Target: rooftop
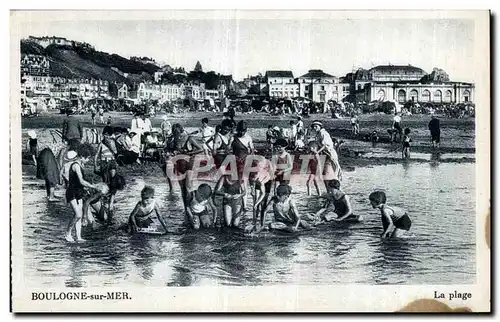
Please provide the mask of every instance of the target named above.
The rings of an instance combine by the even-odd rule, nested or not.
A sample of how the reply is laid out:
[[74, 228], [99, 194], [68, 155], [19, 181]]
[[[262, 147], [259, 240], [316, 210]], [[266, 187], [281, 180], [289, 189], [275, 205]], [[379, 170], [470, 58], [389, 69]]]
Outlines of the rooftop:
[[318, 69], [311, 69], [313, 70], [309, 70], [308, 73], [307, 73], [303, 75], [299, 77], [301, 78], [318, 78], [335, 77], [331, 75], [323, 72], [322, 70]]
[[274, 70], [269, 70], [271, 71], [266, 71], [266, 77], [280, 77], [293, 78], [293, 74], [292, 71]]
[[383, 72], [387, 72], [397, 70], [402, 70], [421, 73], [425, 75], [425, 71], [420, 68], [410, 65], [380, 65], [374, 67], [370, 69], [370, 72], [376, 71]]

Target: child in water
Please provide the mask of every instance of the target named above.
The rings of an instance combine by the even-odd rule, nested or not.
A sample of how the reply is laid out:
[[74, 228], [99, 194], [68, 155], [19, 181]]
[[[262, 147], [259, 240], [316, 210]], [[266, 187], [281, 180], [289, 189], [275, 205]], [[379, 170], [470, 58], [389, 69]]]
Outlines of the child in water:
[[288, 145], [287, 140], [281, 138], [276, 141], [275, 145], [277, 152], [273, 157], [274, 168], [276, 169], [274, 176], [275, 184], [275, 189], [277, 183], [281, 184], [285, 183], [289, 183], [292, 170], [293, 170], [293, 157], [285, 150]]
[[[186, 213], [188, 221], [195, 230], [198, 230], [200, 227], [207, 228], [216, 223], [217, 217], [217, 210], [213, 202], [212, 197], [212, 188], [207, 184], [201, 184], [197, 189], [189, 193], [187, 198], [187, 202]], [[213, 215], [213, 219], [211, 222], [209, 213], [207, 208], [211, 208]]]
[[390, 207], [386, 205], [387, 198], [385, 193], [381, 191], [376, 191], [371, 193], [369, 197], [370, 202], [373, 208], [378, 208], [381, 212], [383, 228], [383, 232], [380, 237], [384, 238], [389, 237], [389, 233], [391, 238], [397, 238], [405, 236], [408, 233], [412, 223], [407, 213], [404, 209], [397, 207]]
[[306, 222], [301, 220], [297, 207], [291, 196], [292, 188], [287, 184], [281, 184], [276, 189], [276, 195], [268, 205], [264, 214], [268, 211], [272, 209], [274, 214], [274, 222], [270, 223], [269, 228], [271, 230], [281, 230], [289, 232], [295, 232], [300, 227], [305, 229], [309, 229], [312, 227]]
[[403, 142], [402, 157], [404, 159], [409, 159], [410, 157], [410, 142], [412, 142], [411, 137], [410, 139], [409, 135], [411, 131], [408, 127], [404, 130], [404, 134], [402, 142]]
[[328, 222], [331, 221], [340, 221], [359, 222], [363, 220], [362, 216], [358, 215], [354, 215], [352, 212], [352, 207], [350, 201], [348, 197], [340, 188], [340, 181], [335, 179], [330, 181], [327, 188], [328, 192], [327, 200], [324, 206], [317, 213], [312, 215], [314, 218]]
[[320, 178], [318, 175], [318, 170], [319, 160], [317, 156], [317, 152], [319, 148], [319, 144], [315, 142], [311, 142], [309, 145], [309, 149], [310, 153], [313, 157], [313, 158], [309, 160], [308, 169], [309, 173], [309, 177], [306, 184], [307, 188], [307, 192], [308, 196], [311, 196], [311, 192], [310, 189], [311, 183], [313, 183], [317, 192], [318, 196], [321, 195], [321, 194], [319, 186]]
[[153, 187], [147, 186], [142, 189], [141, 194], [141, 200], [136, 205], [129, 218], [129, 224], [132, 232], [136, 232], [143, 228], [148, 228], [155, 224], [154, 218], [156, 217], [165, 230], [165, 234], [167, 232], [167, 228], [165, 223], [159, 212], [158, 207], [154, 198], [155, 196], [155, 191]]
[[217, 194], [223, 197], [223, 211], [225, 223], [225, 226], [230, 227], [238, 227], [243, 210], [242, 203], [242, 198], [244, 197], [245, 193], [244, 189], [239, 179], [233, 180], [230, 175], [223, 175], [216, 184], [214, 198]]
[[97, 216], [97, 219], [102, 222], [107, 224], [111, 224], [113, 219], [115, 195], [118, 190], [123, 190], [125, 186], [125, 179], [120, 174], [116, 174], [111, 180], [109, 184], [103, 183], [98, 183], [100, 190], [93, 194], [84, 202], [83, 215], [83, 226], [90, 224], [94, 227], [94, 218], [89, 211], [90, 206]]

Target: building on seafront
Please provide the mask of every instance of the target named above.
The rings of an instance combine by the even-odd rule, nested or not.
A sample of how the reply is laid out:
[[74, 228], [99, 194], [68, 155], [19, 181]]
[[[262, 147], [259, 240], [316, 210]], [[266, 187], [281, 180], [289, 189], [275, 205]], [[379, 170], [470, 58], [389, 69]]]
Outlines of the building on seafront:
[[410, 65], [381, 65], [373, 67], [369, 70], [359, 69], [355, 72], [347, 74], [344, 80], [350, 84], [350, 95], [362, 98], [364, 102], [379, 101], [391, 101], [403, 105], [408, 102], [423, 103], [463, 103], [474, 102], [475, 90], [475, 86], [473, 83], [429, 78], [427, 73], [421, 68]]
[[84, 99], [97, 98], [109, 98], [109, 84], [107, 80], [85, 79], [71, 79], [54, 76], [46, 76], [24, 75], [21, 79], [21, 98], [32, 97], [51, 97], [59, 99], [67, 99], [80, 98]]
[[298, 78], [299, 88], [299, 96], [308, 98], [315, 102], [326, 102], [331, 100], [339, 102], [343, 100], [349, 93], [349, 84], [339, 82], [339, 78], [326, 73], [319, 69], [313, 69]]
[[261, 88], [269, 97], [280, 98], [290, 98], [299, 96], [299, 84], [295, 82], [295, 80], [292, 71], [282, 70], [270, 70], [265, 73], [263, 86]]
[[400, 104], [404, 104], [409, 101], [417, 103], [463, 103], [474, 102], [474, 84], [470, 83], [456, 82], [448, 81], [450, 82], [436, 83], [404, 82], [372, 82], [366, 85], [364, 89], [365, 101], [373, 101], [377, 100], [386, 101], [393, 101]]

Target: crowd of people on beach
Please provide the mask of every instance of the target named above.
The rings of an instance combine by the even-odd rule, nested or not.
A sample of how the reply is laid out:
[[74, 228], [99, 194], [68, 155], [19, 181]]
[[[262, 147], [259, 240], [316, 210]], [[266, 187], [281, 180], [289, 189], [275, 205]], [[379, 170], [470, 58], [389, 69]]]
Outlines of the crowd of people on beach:
[[[292, 232], [313, 227], [332, 221], [363, 222], [363, 216], [355, 213], [348, 196], [341, 189], [343, 179], [338, 153], [343, 141], [333, 139], [321, 121], [314, 121], [306, 128], [301, 116], [295, 116], [287, 129], [270, 124], [267, 129], [264, 148], [256, 149], [246, 120], [235, 121], [235, 113], [225, 112], [219, 124], [212, 128], [209, 118], [202, 118], [199, 130], [189, 132], [179, 123], [171, 124], [167, 116], [163, 117], [159, 131], [154, 131], [148, 116], [143, 113], [136, 113], [129, 128], [113, 127], [109, 118], [97, 144], [83, 143], [83, 131], [81, 123], [69, 113], [63, 125], [62, 138], [66, 144], [56, 155], [49, 147], [38, 153], [36, 131], [29, 131], [29, 150], [37, 167], [37, 177], [45, 180], [48, 201], [58, 201], [54, 193], [56, 185], [64, 185], [66, 201], [74, 213], [64, 236], [69, 243], [74, 241], [73, 230], [77, 241], [82, 242], [82, 225], [113, 224], [116, 220], [114, 213], [116, 193], [125, 188], [126, 180], [120, 172], [121, 168], [131, 164], [140, 164], [142, 159], [154, 156], [159, 163], [171, 190], [177, 181], [182, 196], [185, 225], [195, 230], [214, 227], [218, 221], [222, 226], [238, 228], [247, 233], [259, 233], [264, 229]], [[128, 220], [122, 228], [132, 233], [167, 233], [168, 227], [155, 200], [155, 188], [146, 184]], [[401, 237], [408, 233], [412, 223], [405, 210], [387, 205], [387, 195], [382, 191], [375, 191], [368, 196], [371, 206], [380, 210], [383, 229], [382, 237]], [[293, 187], [306, 177], [307, 192], [310, 196], [313, 185], [319, 198], [322, 186], [326, 188], [325, 202], [320, 209], [309, 214], [300, 214], [292, 194]], [[402, 129], [401, 117], [396, 112], [390, 131], [391, 140], [401, 142], [403, 158], [410, 158], [410, 128]], [[433, 116], [429, 124], [433, 145], [438, 147], [440, 139], [440, 121]], [[91, 160], [95, 172], [103, 181], [96, 184], [86, 180], [85, 166]], [[359, 120], [354, 113], [350, 120], [353, 136], [359, 135]], [[242, 227], [242, 220], [248, 212], [252, 212], [252, 223]], [[268, 212], [274, 215], [271, 223], [266, 225]], [[377, 133], [371, 133], [370, 140], [378, 139]], [[248, 196], [252, 197], [252, 206], [248, 207]]]

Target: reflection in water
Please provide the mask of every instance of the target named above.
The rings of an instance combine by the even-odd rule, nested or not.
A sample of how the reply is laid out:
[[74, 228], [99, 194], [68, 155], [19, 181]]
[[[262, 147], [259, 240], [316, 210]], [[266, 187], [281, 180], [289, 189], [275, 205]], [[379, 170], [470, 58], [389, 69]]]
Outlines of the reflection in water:
[[77, 248], [78, 246], [71, 248], [69, 255], [70, 264], [69, 267], [69, 279], [65, 283], [65, 287], [82, 287], [86, 286], [82, 278], [82, 273], [81, 275], [82, 267], [83, 263], [81, 253]]
[[437, 151], [435, 153], [434, 151], [431, 155], [430, 165], [431, 169], [435, 169], [439, 166], [441, 159], [441, 153]]
[[[441, 163], [437, 171], [432, 171], [427, 164], [402, 162], [401, 164], [356, 168], [354, 172], [345, 171], [341, 187], [350, 197], [355, 213], [363, 215], [364, 223], [348, 224], [334, 222], [319, 226], [314, 230], [295, 235], [264, 233], [259, 236], [250, 236], [228, 229], [201, 230], [195, 233], [182, 227], [184, 217], [178, 189], [171, 193], [164, 179], [154, 176], [136, 178], [129, 175], [127, 188], [116, 195], [116, 219], [119, 224], [126, 223], [145, 182], [155, 186], [161, 212], [171, 233], [165, 236], [130, 236], [112, 227], [102, 227], [94, 231], [84, 230], [87, 243], [69, 246], [62, 237], [71, 215], [69, 207], [63, 201], [52, 203], [45, 202], [45, 191], [30, 181], [23, 186], [25, 275], [31, 277], [25, 281], [34, 285], [62, 283], [68, 287], [83, 287], [109, 285], [191, 286], [196, 285], [270, 285], [274, 284], [319, 285], [340, 283], [385, 284], [418, 284], [425, 283], [444, 284], [471, 283], [475, 281], [475, 222], [467, 215], [475, 210], [474, 164]], [[413, 223], [411, 231], [416, 237], [408, 240], [380, 240], [382, 231], [379, 212], [370, 206], [366, 197], [375, 189], [386, 190], [389, 205], [401, 206], [407, 209]], [[306, 197], [306, 185], [294, 185], [292, 195], [301, 214], [316, 212], [324, 201], [316, 196]], [[243, 221], [250, 220], [251, 211]]]
[[410, 161], [408, 160], [402, 160], [402, 164], [404, 171], [404, 177], [406, 178], [410, 177], [408, 175], [408, 172], [410, 168]]

